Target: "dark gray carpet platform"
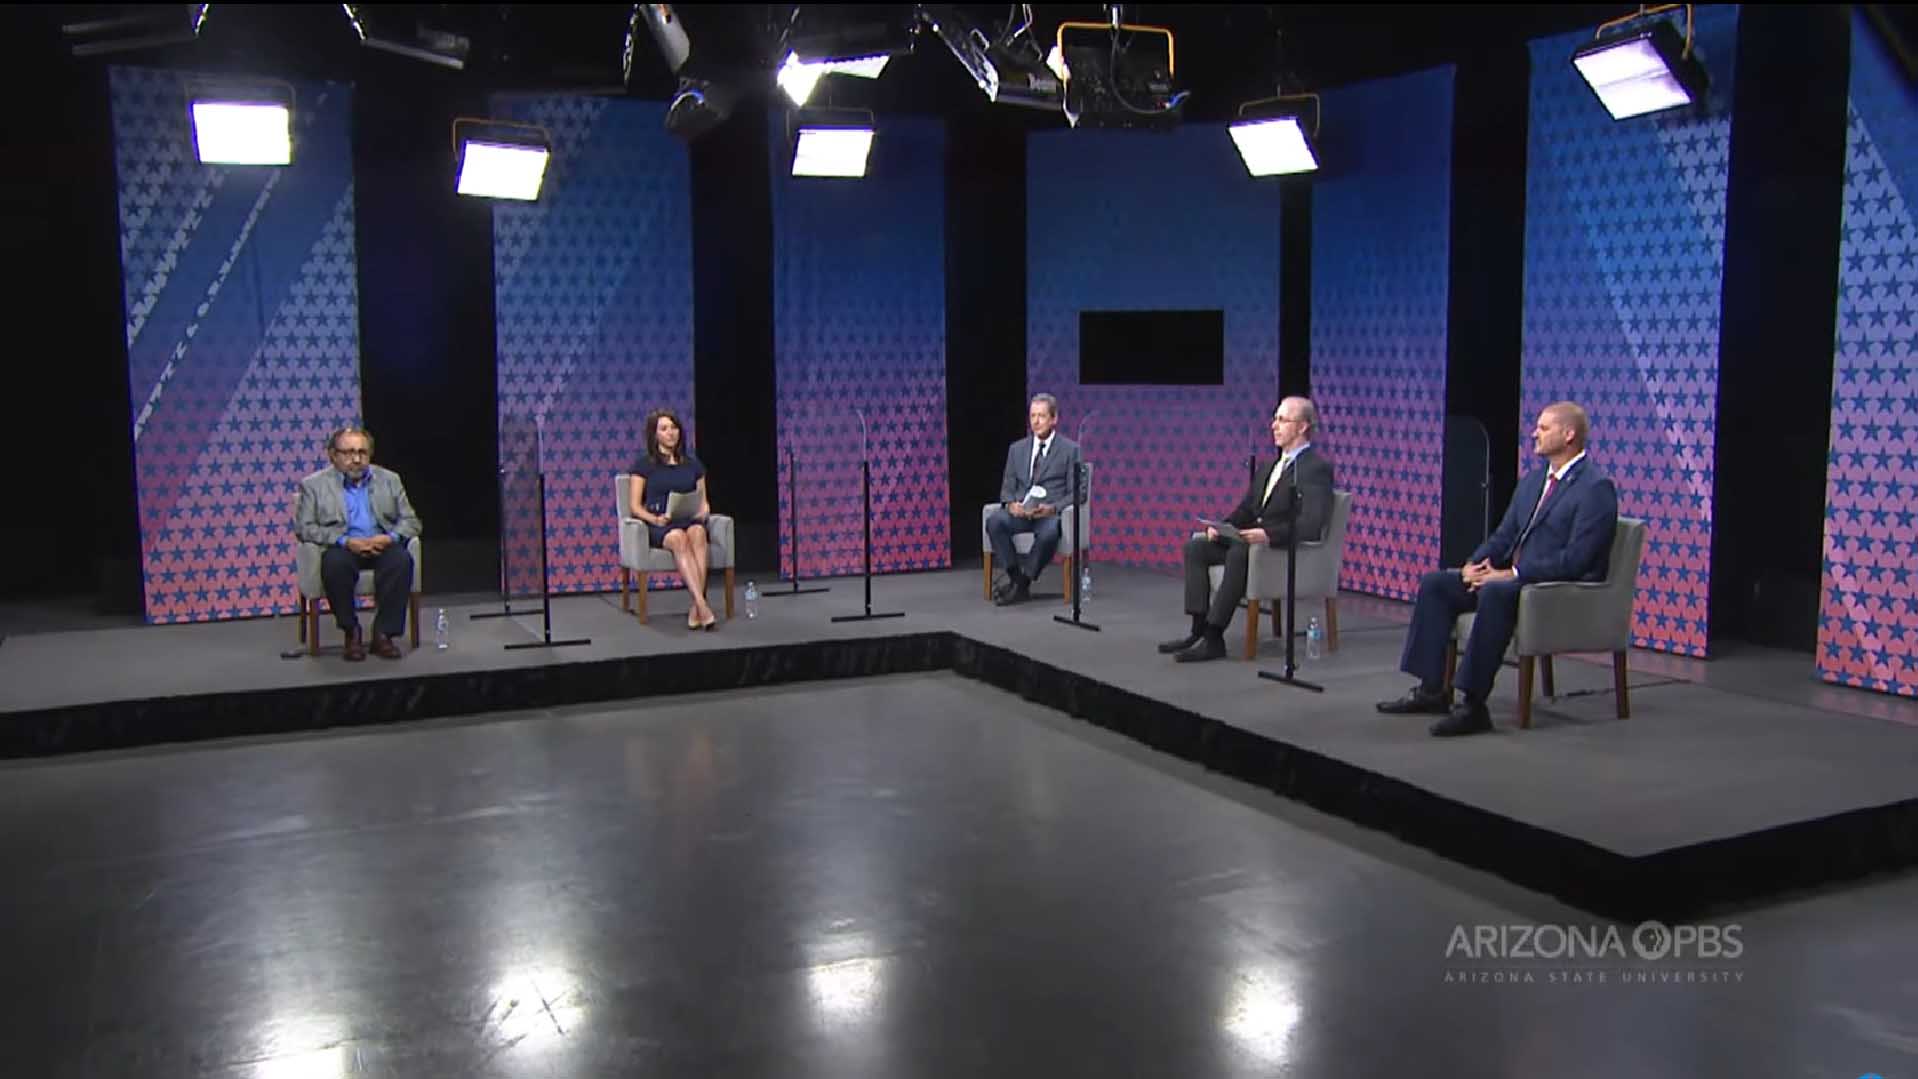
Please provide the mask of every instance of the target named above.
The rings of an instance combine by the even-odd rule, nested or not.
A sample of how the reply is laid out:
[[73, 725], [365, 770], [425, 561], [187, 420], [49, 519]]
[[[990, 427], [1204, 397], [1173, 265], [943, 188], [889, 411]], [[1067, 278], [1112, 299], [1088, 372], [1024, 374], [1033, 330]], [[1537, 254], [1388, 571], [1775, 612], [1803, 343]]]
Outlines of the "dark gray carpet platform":
[[[1300, 670], [1327, 690], [1313, 694], [1254, 677], [1280, 666], [1282, 642], [1267, 635], [1258, 663], [1238, 660], [1239, 626], [1229, 636], [1235, 658], [1210, 664], [1176, 665], [1152, 647], [1182, 629], [1177, 580], [1156, 573], [1101, 567], [1085, 616], [1100, 633], [1055, 624], [1058, 594], [1015, 609], [984, 604], [977, 569], [879, 578], [874, 609], [905, 611], [905, 618], [833, 624], [861, 607], [859, 581], [836, 581], [828, 594], [762, 600], [758, 619], [736, 618], [713, 634], [685, 630], [683, 595], [656, 592], [649, 626], [620, 611], [616, 596], [573, 596], [555, 602], [555, 638], [591, 637], [589, 647], [506, 650], [538, 636], [537, 617], [472, 622], [467, 615], [498, 604], [451, 606], [452, 648], [425, 647], [398, 662], [344, 663], [330, 626], [319, 658], [281, 659], [295, 644], [292, 618], [191, 626], [135, 627], [8, 636], [0, 647], [0, 757], [41, 756], [850, 677], [951, 669], [1237, 777], [1615, 918], [1674, 917], [1918, 863], [1918, 706], [1815, 685], [1807, 656], [1751, 655], [1713, 664], [1634, 654], [1632, 720], [1615, 720], [1609, 668], [1569, 659], [1558, 663], [1558, 699], [1537, 701], [1532, 730], [1515, 729], [1514, 675], [1508, 671], [1492, 701], [1497, 732], [1467, 739], [1431, 739], [1424, 718], [1379, 716], [1371, 707], [1409, 684], [1396, 670], [1405, 607], [1353, 595], [1341, 607], [1342, 648]], [[1795, 663], [1804, 677], [1780, 677]]]

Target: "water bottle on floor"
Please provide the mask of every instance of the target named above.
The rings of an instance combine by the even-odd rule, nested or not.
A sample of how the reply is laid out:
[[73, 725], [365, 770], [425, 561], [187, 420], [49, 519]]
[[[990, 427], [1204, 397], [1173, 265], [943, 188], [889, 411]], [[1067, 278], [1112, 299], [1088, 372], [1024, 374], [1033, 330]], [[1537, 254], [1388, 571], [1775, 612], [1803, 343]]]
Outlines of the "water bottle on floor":
[[1089, 564], [1083, 566], [1080, 572], [1079, 587], [1079, 595], [1081, 603], [1089, 603], [1092, 597], [1093, 580]]
[[435, 650], [447, 650], [450, 645], [449, 631], [450, 627], [447, 612], [443, 609], [438, 609], [435, 623]]
[[745, 614], [749, 620], [756, 619], [758, 612], [758, 603], [759, 595], [754, 582], [749, 580], [745, 588], [744, 599]]
[[1323, 629], [1319, 618], [1315, 616], [1309, 619], [1306, 631], [1306, 653], [1308, 658], [1314, 660], [1321, 659], [1323, 652]]

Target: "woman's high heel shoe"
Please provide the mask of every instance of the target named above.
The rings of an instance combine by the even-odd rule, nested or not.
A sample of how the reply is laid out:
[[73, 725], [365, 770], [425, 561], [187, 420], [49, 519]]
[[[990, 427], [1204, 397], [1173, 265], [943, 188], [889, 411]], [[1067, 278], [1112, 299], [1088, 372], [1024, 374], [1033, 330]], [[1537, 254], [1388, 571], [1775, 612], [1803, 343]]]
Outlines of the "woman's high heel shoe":
[[718, 620], [717, 615], [711, 615], [703, 623], [701, 627], [704, 631], [711, 632], [716, 631]]

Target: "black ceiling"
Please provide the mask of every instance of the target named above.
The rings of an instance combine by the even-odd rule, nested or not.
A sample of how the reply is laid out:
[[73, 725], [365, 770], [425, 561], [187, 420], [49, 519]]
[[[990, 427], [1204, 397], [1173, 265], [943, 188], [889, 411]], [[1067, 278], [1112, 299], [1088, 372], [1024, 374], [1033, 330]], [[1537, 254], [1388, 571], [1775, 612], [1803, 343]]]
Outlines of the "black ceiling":
[[[408, 32], [419, 23], [464, 34], [473, 42], [466, 70], [452, 71], [359, 47], [339, 4], [240, 5], [212, 4], [199, 41], [84, 60], [71, 59], [58, 28], [65, 22], [128, 10], [125, 6], [73, 5], [9, 9], [13, 46], [65, 64], [130, 63], [298, 78], [356, 79], [372, 69], [417, 68], [419, 77], [450, 80], [473, 88], [617, 92], [629, 5], [361, 5], [368, 28]], [[1222, 119], [1244, 100], [1273, 94], [1283, 72], [1286, 91], [1318, 89], [1511, 49], [1530, 37], [1589, 26], [1634, 9], [1630, 5], [1186, 5], [1126, 5], [1126, 21], [1171, 27], [1177, 40], [1179, 82], [1188, 90], [1187, 119]], [[866, 105], [884, 111], [938, 112], [987, 107], [960, 66], [931, 35], [922, 35], [915, 55], [893, 65], [879, 82], [836, 79], [836, 103]], [[768, 86], [778, 40], [795, 15], [793, 5], [699, 4], [678, 7], [696, 56], [761, 66]], [[657, 100], [670, 95], [675, 81], [649, 38], [642, 33], [627, 94]], [[911, 5], [809, 5], [798, 9], [802, 25], [875, 18], [906, 19]], [[1062, 20], [1101, 21], [1106, 14], [1100, 5], [1035, 5], [1032, 32], [1045, 44]], [[984, 26], [1001, 27], [1014, 9], [1010, 5], [959, 5]]]

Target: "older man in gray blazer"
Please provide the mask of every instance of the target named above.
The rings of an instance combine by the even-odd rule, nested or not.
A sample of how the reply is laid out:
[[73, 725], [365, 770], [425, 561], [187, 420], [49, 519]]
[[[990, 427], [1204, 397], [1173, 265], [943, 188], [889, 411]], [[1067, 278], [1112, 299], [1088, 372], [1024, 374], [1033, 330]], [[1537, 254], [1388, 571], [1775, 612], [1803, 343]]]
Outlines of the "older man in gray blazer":
[[[1057, 432], [1058, 406], [1054, 396], [1042, 393], [1032, 397], [1028, 412], [1029, 436], [1010, 444], [1000, 494], [1000, 505], [987, 520], [986, 529], [997, 563], [1006, 568], [1007, 580], [995, 590], [994, 602], [1003, 606], [1030, 599], [1030, 584], [1051, 561], [1061, 541], [1060, 511], [1070, 503], [1072, 475], [1081, 458], [1079, 445]], [[1012, 537], [1019, 532], [1031, 532], [1034, 537], [1028, 561], [1019, 559]], [[1034, 487], [1043, 487], [1044, 495], [1032, 495]]]
[[301, 480], [293, 525], [299, 541], [322, 546], [321, 575], [331, 610], [346, 639], [345, 660], [364, 661], [368, 649], [362, 638], [353, 593], [360, 571], [370, 568], [374, 571], [377, 606], [371, 652], [385, 659], [402, 658], [395, 639], [404, 631], [413, 566], [406, 541], [421, 534], [421, 523], [409, 502], [402, 482], [397, 473], [372, 465], [373, 437], [366, 429], [351, 425], [331, 433], [326, 445], [331, 465]]

